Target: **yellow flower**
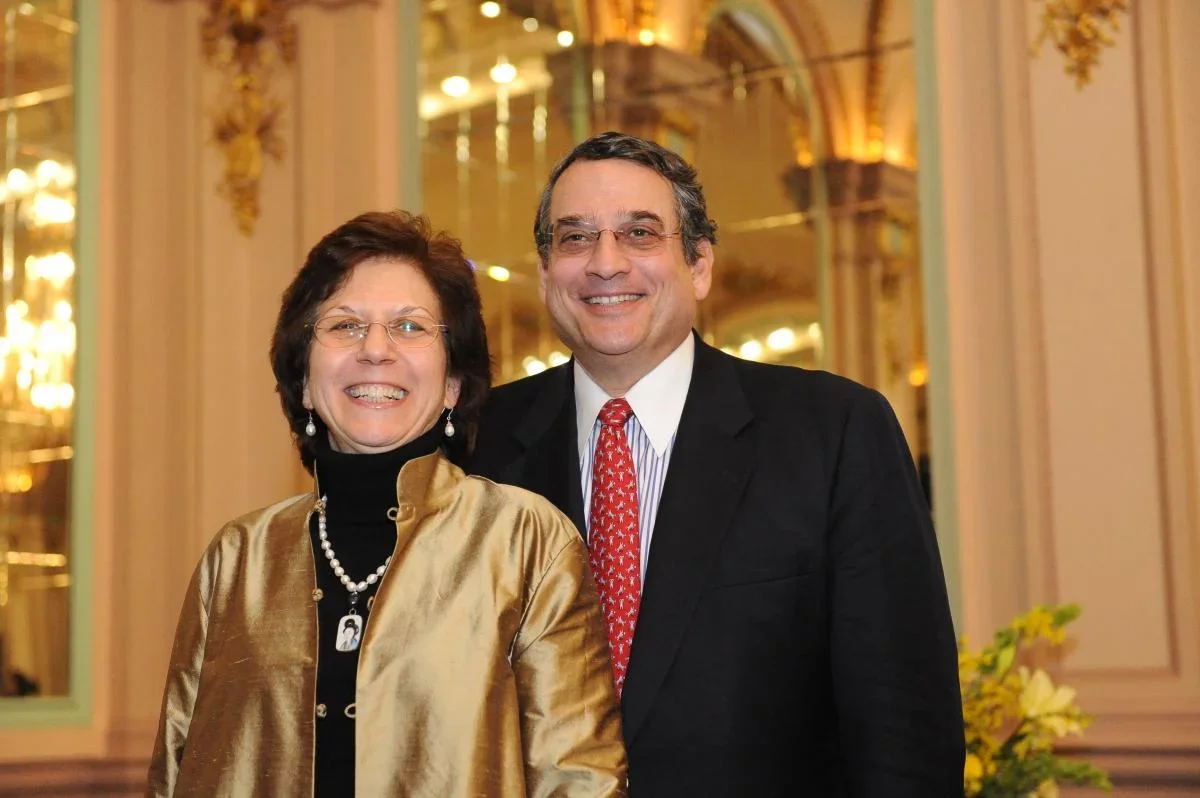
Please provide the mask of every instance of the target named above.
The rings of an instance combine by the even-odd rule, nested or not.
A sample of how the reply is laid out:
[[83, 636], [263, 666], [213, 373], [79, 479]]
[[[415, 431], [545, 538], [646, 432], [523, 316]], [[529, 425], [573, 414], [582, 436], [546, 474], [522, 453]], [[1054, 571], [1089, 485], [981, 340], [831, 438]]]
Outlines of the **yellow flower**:
[[1036, 718], [1046, 715], [1062, 713], [1072, 705], [1076, 692], [1071, 688], [1064, 686], [1056, 688], [1044, 670], [1039, 669], [1030, 676], [1027, 669], [1021, 668], [1021, 677], [1023, 688], [1020, 698], [1020, 704], [1022, 712], [1026, 718]]
[[965, 781], [974, 781], [982, 779], [984, 773], [983, 764], [979, 757], [974, 754], [968, 754], [965, 759], [964, 774]]
[[1041, 783], [1035, 791], [1029, 794], [1029, 798], [1059, 798], [1060, 794], [1058, 786], [1056, 782], [1051, 780]]

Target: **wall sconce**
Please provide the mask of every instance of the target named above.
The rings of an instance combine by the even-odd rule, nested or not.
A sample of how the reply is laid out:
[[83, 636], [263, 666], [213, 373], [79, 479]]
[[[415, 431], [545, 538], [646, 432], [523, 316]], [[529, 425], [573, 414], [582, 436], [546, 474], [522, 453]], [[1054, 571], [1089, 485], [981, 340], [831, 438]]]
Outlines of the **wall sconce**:
[[288, 66], [294, 63], [297, 53], [298, 37], [296, 25], [287, 15], [296, 7], [307, 4], [331, 10], [373, 0], [204, 0], [208, 12], [201, 24], [201, 40], [205, 62], [225, 75], [224, 91], [211, 120], [211, 138], [224, 154], [224, 170], [217, 191], [230, 202], [238, 228], [245, 235], [250, 236], [260, 215], [259, 186], [267, 157], [277, 162], [284, 158], [285, 146], [280, 126], [284, 105], [270, 94], [270, 82], [278, 65]]
[[1116, 43], [1105, 28], [1115, 33], [1119, 31], [1119, 13], [1128, 13], [1128, 0], [1039, 0], [1045, 4], [1041, 16], [1041, 29], [1032, 47], [1035, 57], [1046, 40], [1050, 40], [1055, 48], [1066, 57], [1065, 73], [1075, 76], [1076, 87], [1081, 89], [1091, 81], [1093, 69], [1099, 65], [1099, 55], [1102, 48], [1112, 46]]

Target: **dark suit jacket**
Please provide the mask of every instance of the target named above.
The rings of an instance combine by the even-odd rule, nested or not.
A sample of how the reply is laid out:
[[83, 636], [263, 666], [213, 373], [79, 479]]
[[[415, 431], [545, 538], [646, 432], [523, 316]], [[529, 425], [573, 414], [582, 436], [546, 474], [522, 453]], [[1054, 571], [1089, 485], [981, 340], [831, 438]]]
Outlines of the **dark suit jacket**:
[[[697, 340], [694, 368], [659, 508], [622, 704], [633, 798], [668, 796], [939, 798], [962, 795], [964, 748], [956, 647], [937, 544], [910, 453], [891, 408], [880, 394], [831, 374], [747, 362], [726, 355]], [[496, 389], [485, 409], [471, 471], [541, 493], [585, 529], [577, 446], [572, 366], [568, 364]]]

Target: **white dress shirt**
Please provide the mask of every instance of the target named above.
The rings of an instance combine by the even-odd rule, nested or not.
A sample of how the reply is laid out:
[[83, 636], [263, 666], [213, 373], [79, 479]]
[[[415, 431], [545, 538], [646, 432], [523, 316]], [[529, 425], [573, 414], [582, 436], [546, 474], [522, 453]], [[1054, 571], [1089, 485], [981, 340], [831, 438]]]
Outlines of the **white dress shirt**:
[[[693, 338], [690, 333], [676, 350], [635, 384], [624, 396], [634, 413], [626, 423], [625, 429], [633, 457], [638, 489], [641, 580], [644, 584], [654, 525], [671, 454], [691, 379], [695, 351]], [[587, 525], [590, 533], [590, 508], [593, 454], [600, 427], [599, 412], [612, 397], [599, 387], [576, 360], [574, 364], [574, 384], [582, 491]]]

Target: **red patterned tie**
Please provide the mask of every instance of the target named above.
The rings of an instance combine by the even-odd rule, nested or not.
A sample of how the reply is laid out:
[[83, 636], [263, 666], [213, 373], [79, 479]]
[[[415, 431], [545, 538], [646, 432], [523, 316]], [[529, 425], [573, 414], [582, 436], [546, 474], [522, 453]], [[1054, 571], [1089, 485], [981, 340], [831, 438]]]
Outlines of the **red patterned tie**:
[[632, 455], [624, 427], [633, 410], [624, 399], [611, 399], [600, 411], [601, 428], [594, 450], [590, 509], [589, 556], [607, 625], [616, 688], [619, 696], [623, 688], [640, 604], [640, 552], [637, 483]]

